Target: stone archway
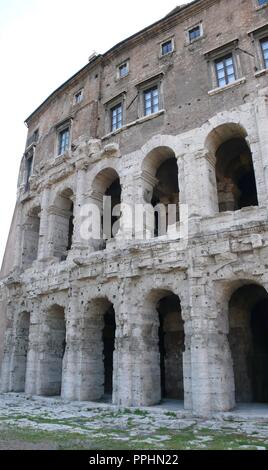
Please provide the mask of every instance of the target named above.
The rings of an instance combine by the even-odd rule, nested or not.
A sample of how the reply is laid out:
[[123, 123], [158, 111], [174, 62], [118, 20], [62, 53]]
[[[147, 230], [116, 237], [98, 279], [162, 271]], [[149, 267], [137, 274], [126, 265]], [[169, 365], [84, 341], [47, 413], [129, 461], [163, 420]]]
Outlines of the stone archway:
[[[169, 225], [175, 225], [179, 220], [179, 206], [180, 196], [178, 177], [178, 169], [177, 160], [174, 152], [171, 148], [163, 146], [164, 147], [158, 147], [150, 151], [142, 163], [142, 172], [144, 183], [143, 196], [144, 194], [144, 202], [152, 205], [155, 210], [154, 217], [154, 227], [153, 232], [155, 237], [166, 234]], [[175, 206], [172, 212], [168, 209], [171, 205]], [[163, 211], [156, 208], [163, 206]]]
[[54, 256], [60, 259], [60, 261], [64, 261], [67, 257], [69, 251], [71, 250], [72, 246], [74, 227], [74, 206], [73, 202], [74, 196], [72, 189], [66, 189], [56, 196], [54, 206], [50, 209], [51, 215], [53, 218], [53, 256]]
[[40, 369], [38, 393], [39, 395], [50, 396], [60, 396], [62, 388], [62, 379], [63, 363], [66, 346], [66, 331], [65, 308], [57, 304], [53, 304], [48, 310], [45, 316], [41, 340], [41, 350]]
[[219, 212], [240, 210], [245, 207], [254, 206], [258, 206], [258, 200], [254, 168], [251, 150], [247, 140], [247, 132], [243, 127], [235, 123], [227, 123], [219, 126], [211, 131], [206, 140], [205, 146], [209, 152], [210, 156], [214, 161], [216, 177], [216, 187], [214, 191], [215, 201], [217, 198]]
[[120, 214], [121, 194], [122, 190], [119, 176], [116, 170], [112, 168], [105, 168], [98, 173], [92, 184], [92, 193], [90, 198], [90, 202], [95, 205], [99, 212], [99, 220], [92, 220], [92, 223], [99, 223], [101, 227], [95, 227], [94, 233], [98, 233], [101, 238], [100, 240], [95, 240], [94, 244], [96, 250], [101, 250], [106, 248], [107, 241], [115, 237], [120, 227]]
[[256, 284], [248, 284], [237, 289], [232, 295], [229, 302], [229, 341], [233, 362], [235, 385], [235, 392], [236, 402], [253, 402], [268, 403], [268, 294], [264, 287]]
[[141, 365], [144, 395], [142, 404], [147, 405], [154, 405], [158, 403], [163, 399], [171, 399], [184, 400], [184, 382], [183, 365], [184, 343], [184, 326], [181, 314], [181, 307], [179, 297], [169, 290], [155, 289], [150, 293], [145, 302], [144, 308], [143, 323], [141, 329], [141, 340], [143, 344], [143, 362]]

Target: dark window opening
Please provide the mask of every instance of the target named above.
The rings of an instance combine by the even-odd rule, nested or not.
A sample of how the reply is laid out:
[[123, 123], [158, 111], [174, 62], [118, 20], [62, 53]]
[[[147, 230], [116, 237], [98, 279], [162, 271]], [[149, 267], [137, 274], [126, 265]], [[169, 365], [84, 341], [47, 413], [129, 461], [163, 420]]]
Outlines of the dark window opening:
[[71, 214], [69, 217], [69, 225], [68, 236], [68, 240], [67, 251], [71, 250], [73, 238], [74, 226], [74, 222], [73, 207], [73, 203], [72, 201], [70, 210]]
[[161, 391], [162, 398], [184, 400], [183, 371], [184, 334], [184, 326], [181, 314], [181, 308], [178, 296], [171, 294], [161, 299], [158, 304], [157, 309], [159, 316], [159, 341], [160, 363]]
[[33, 168], [33, 154], [31, 153], [30, 155], [26, 155], [25, 159], [26, 169], [26, 176], [25, 187], [25, 191], [28, 191], [30, 188], [30, 183], [29, 181], [32, 174]]
[[268, 299], [268, 295], [266, 291], [263, 287], [256, 285], [246, 285], [235, 292], [232, 297], [229, 304], [229, 322], [230, 326], [229, 339], [234, 368], [236, 402], [245, 402], [268, 403]]
[[219, 207], [219, 212], [228, 211], [232, 211], [239, 210], [245, 207], [258, 205], [258, 201], [256, 183], [251, 151], [245, 139], [241, 138], [235, 138], [227, 141], [220, 146], [216, 153], [216, 172]]
[[[162, 163], [156, 173], [156, 178], [158, 181], [157, 185], [154, 187], [153, 192], [151, 203], [154, 208], [159, 204], [163, 204], [165, 207], [165, 228], [167, 231], [168, 225], [168, 208], [170, 204], [176, 205], [176, 220], [172, 221], [174, 223], [179, 221], [179, 195], [178, 174], [178, 170], [177, 161], [174, 155], [174, 157], [168, 159]], [[160, 224], [159, 217], [160, 217], [159, 213], [155, 212], [155, 237], [159, 236], [159, 230]]]
[[111, 306], [104, 316], [103, 342], [103, 352], [104, 374], [104, 394], [108, 394], [108, 395], [112, 394], [113, 390], [113, 356], [115, 345], [115, 333], [116, 327], [115, 318], [115, 314], [113, 306]]

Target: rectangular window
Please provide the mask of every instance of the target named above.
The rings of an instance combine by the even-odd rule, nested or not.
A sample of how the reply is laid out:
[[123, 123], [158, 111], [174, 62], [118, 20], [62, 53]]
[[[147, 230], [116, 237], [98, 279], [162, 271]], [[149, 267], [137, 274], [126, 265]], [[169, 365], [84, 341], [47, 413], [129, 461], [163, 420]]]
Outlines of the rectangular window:
[[75, 95], [74, 98], [75, 105], [76, 104], [78, 104], [82, 102], [83, 96], [83, 90], [78, 91]]
[[267, 4], [268, 4], [268, 0], [256, 0], [258, 1], [258, 5], [261, 6]]
[[155, 113], [159, 111], [159, 94], [158, 85], [154, 87], [144, 91], [144, 112], [145, 116]]
[[189, 31], [189, 39], [190, 43], [201, 37], [201, 28], [199, 25], [195, 27], [190, 30]]
[[172, 52], [173, 52], [173, 44], [172, 40], [169, 40], [165, 42], [161, 45], [161, 52], [162, 56], [169, 54]]
[[122, 112], [122, 104], [120, 103], [111, 109], [111, 131], [113, 132], [121, 128], [122, 126], [123, 119]]
[[123, 78], [127, 76], [129, 72], [129, 67], [128, 62], [126, 62], [122, 64], [118, 67], [119, 77], [119, 78]]
[[69, 149], [70, 133], [69, 127], [59, 132], [58, 141], [58, 155], [62, 155], [63, 154]]
[[217, 78], [218, 86], [221, 87], [233, 82], [236, 80], [234, 65], [233, 56], [229, 55], [227, 56], [216, 61], [215, 60], [215, 65]]
[[25, 180], [25, 191], [28, 191], [29, 189], [29, 180], [32, 174], [33, 170], [33, 150], [30, 150], [25, 156], [25, 171], [26, 175]]
[[265, 68], [268, 69], [268, 38], [266, 38], [261, 41], [261, 46], [263, 55], [264, 63]]

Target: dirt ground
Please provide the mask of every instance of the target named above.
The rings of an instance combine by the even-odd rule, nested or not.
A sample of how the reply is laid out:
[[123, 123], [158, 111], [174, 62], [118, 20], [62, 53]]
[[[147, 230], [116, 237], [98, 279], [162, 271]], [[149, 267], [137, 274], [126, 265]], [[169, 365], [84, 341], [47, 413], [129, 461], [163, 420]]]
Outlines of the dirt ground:
[[107, 450], [121, 450], [126, 449], [141, 450], [145, 449], [150, 450], [221, 449], [229, 450], [234, 449], [241, 449], [268, 450], [268, 414], [252, 412], [247, 415], [243, 413], [219, 415], [213, 419], [195, 419], [182, 410], [172, 410], [164, 407], [152, 409], [144, 408], [138, 409], [118, 408], [108, 404], [87, 402], [79, 403], [69, 403], [57, 398], [28, 397], [23, 394], [0, 394], [0, 450], [47, 450], [70, 449]]

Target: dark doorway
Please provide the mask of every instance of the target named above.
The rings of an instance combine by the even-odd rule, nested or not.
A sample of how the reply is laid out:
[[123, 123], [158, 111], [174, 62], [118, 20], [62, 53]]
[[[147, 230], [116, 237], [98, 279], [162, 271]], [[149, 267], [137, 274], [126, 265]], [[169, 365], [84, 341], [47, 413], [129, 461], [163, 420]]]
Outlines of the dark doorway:
[[157, 309], [159, 314], [159, 341], [160, 363], [161, 388], [162, 398], [182, 400], [184, 399], [183, 375], [183, 362], [184, 340], [184, 327], [181, 315], [181, 309], [179, 297], [172, 294], [163, 298], [159, 301]]
[[252, 156], [250, 149], [245, 138], [232, 138], [223, 143], [218, 149], [216, 153], [216, 171], [218, 195], [219, 207], [219, 212], [228, 211], [233, 211], [241, 209], [245, 207], [258, 205], [258, 201], [255, 177]]
[[113, 356], [115, 345], [115, 331], [116, 327], [115, 318], [115, 314], [113, 306], [110, 307], [104, 316], [103, 342], [103, 351], [104, 373], [104, 394], [108, 394], [111, 395], [113, 391]]
[[232, 296], [229, 305], [229, 319], [230, 329], [229, 338], [234, 370], [236, 402], [245, 402], [268, 403], [268, 295], [266, 291], [263, 287], [256, 285], [247, 285], [237, 290]]

